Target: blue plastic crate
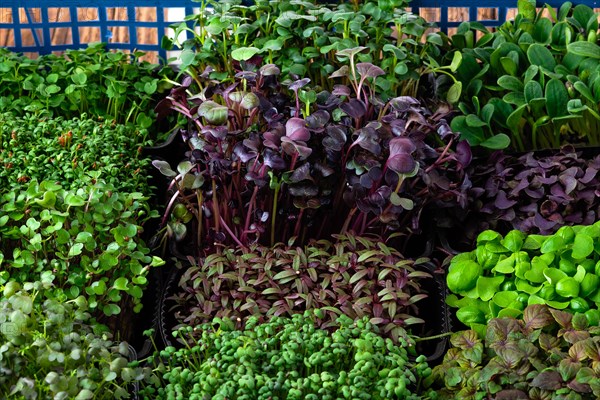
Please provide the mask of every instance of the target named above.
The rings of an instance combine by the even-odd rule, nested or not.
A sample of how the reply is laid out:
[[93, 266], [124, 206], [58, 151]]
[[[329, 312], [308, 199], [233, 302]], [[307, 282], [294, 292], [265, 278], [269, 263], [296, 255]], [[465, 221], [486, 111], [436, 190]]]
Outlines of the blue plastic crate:
[[[198, 3], [190, 0], [36, 0], [0, 0], [0, 39], [5, 35], [12, 35], [12, 41], [7, 47], [14, 51], [46, 54], [56, 51], [82, 47], [87, 43], [81, 39], [80, 28], [93, 28], [99, 31], [99, 40], [108, 43], [108, 47], [112, 49], [140, 50], [148, 52], [157, 52], [162, 59], [166, 58], [166, 53], [160, 46], [162, 37], [168, 31], [167, 27], [177, 21], [167, 21], [166, 15], [169, 9], [178, 8], [184, 10], [184, 15], [192, 14]], [[506, 20], [507, 10], [516, 7], [516, 0], [510, 2], [497, 0], [455, 0], [451, 1], [433, 0], [413, 0], [410, 4], [415, 12], [421, 12], [427, 9], [438, 9], [439, 20], [435, 21], [442, 30], [458, 26], [461, 21], [449, 21], [449, 9], [456, 8], [468, 10], [468, 20], [477, 20], [479, 9], [495, 9], [496, 19], [479, 21], [488, 26], [497, 26]], [[52, 43], [52, 33], [62, 28], [69, 31], [70, 43]], [[140, 28], [150, 29], [157, 37], [149, 44], [140, 42], [138, 32]], [[48, 16], [51, 9], [69, 10], [69, 21], [62, 22]], [[137, 16], [138, 10], [150, 8], [155, 10], [155, 21], [141, 21]], [[114, 8], [126, 9], [126, 18], [119, 20], [109, 18], [107, 10]], [[126, 40], [116, 41], [112, 34], [115, 29], [127, 29]], [[583, 0], [574, 2], [586, 4], [594, 8], [599, 7], [600, 1]], [[557, 8], [563, 1], [552, 0], [538, 3], [541, 7], [545, 2]], [[87, 10], [85, 18], [78, 17], [82, 9]], [[30, 39], [28, 44], [23, 40], [25, 35]]]

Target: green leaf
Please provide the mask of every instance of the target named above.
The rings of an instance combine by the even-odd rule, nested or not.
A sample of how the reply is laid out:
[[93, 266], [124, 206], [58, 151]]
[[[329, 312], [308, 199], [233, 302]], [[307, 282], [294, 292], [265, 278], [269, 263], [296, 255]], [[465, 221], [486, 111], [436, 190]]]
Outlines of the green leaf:
[[543, 254], [545, 253], [556, 252], [560, 250], [564, 249], [565, 243], [563, 238], [559, 236], [555, 235], [547, 238], [543, 243], [540, 249], [541, 253]]
[[546, 86], [546, 109], [550, 118], [554, 118], [566, 115], [569, 98], [568, 92], [563, 82], [557, 79], [551, 79]]
[[504, 280], [504, 276], [488, 277], [480, 276], [477, 281], [477, 288], [478, 294], [481, 299], [486, 302], [492, 299], [499, 290], [500, 286]]
[[113, 286], [115, 289], [124, 291], [127, 290], [128, 290], [128, 279], [124, 277], [120, 277], [114, 282]]
[[210, 100], [204, 102], [199, 106], [198, 111], [198, 115], [205, 118], [209, 124], [218, 125], [222, 125], [227, 121], [228, 109], [227, 107]]
[[77, 207], [82, 206], [85, 204], [85, 199], [80, 196], [77, 195], [72, 193], [67, 193], [65, 197], [65, 203], [69, 206], [73, 206]]
[[556, 61], [554, 57], [548, 48], [543, 45], [538, 43], [533, 43], [527, 50], [527, 56], [531, 64], [543, 67], [551, 71], [553, 71], [556, 65]]
[[297, 271], [291, 270], [287, 270], [277, 273], [273, 278], [274, 280], [278, 280], [287, 279], [291, 277], [295, 277], [297, 275]]
[[186, 160], [187, 161], [183, 161], [178, 164], [177, 169], [180, 174], [183, 175], [187, 174], [194, 166], [191, 162]]
[[181, 61], [181, 68], [185, 68], [193, 63], [196, 55], [195, 52], [189, 49], [185, 49], [180, 53], [179, 58]]
[[579, 294], [579, 283], [573, 278], [567, 276], [556, 283], [555, 289], [557, 294], [563, 297], [577, 297]]
[[480, 143], [481, 146], [490, 149], [497, 150], [501, 150], [507, 148], [510, 144], [511, 140], [506, 134], [500, 133], [489, 138]]
[[70, 249], [68, 253], [68, 257], [74, 257], [80, 255], [82, 252], [84, 245], [83, 243], [75, 243]]
[[448, 287], [452, 292], [459, 293], [467, 291], [476, 287], [477, 279], [483, 274], [483, 269], [477, 262], [470, 260], [465, 260], [457, 262], [451, 262], [447, 278], [447, 283]]
[[468, 326], [476, 323], [485, 324], [486, 322], [485, 314], [481, 311], [479, 307], [475, 305], [471, 305], [464, 307], [460, 308], [456, 313], [457, 318], [464, 324]]
[[152, 165], [158, 169], [161, 173], [162, 174], [168, 177], [173, 177], [178, 176], [176, 172], [172, 170], [168, 162], [160, 160], [152, 160]]
[[512, 76], [516, 76], [518, 67], [517, 66], [517, 65], [513, 59], [509, 57], [500, 57], [500, 62], [502, 66], [506, 72], [507, 73]]
[[253, 57], [254, 55], [259, 54], [261, 50], [255, 47], [241, 47], [236, 49], [231, 52], [231, 56], [234, 60], [239, 61], [246, 61]]
[[589, 236], [581, 233], [577, 233], [574, 240], [572, 250], [572, 257], [575, 259], [582, 259], [588, 257], [594, 250], [594, 243], [593, 239]]
[[[118, 305], [114, 304], [108, 304], [103, 307], [103, 311], [106, 316], [117, 315], [121, 312], [121, 308]], [[111, 372], [112, 375], [115, 372]], [[116, 378], [116, 373], [115, 376]]]
[[523, 232], [516, 230], [511, 230], [500, 243], [509, 250], [516, 253], [520, 251], [524, 243], [525, 235]]
[[456, 81], [449, 89], [447, 93], [447, 101], [451, 104], [455, 104], [460, 98], [462, 91], [462, 82], [460, 81]]
[[577, 41], [568, 44], [567, 47], [568, 52], [581, 56], [585, 57], [589, 57], [597, 59], [600, 59], [600, 48], [597, 44], [585, 41]]
[[515, 254], [511, 254], [510, 256], [501, 260], [492, 268], [492, 272], [495, 272], [505, 274], [510, 274], [514, 272], [515, 260], [516, 257]]
[[462, 61], [462, 53], [459, 51], [455, 51], [453, 57], [452, 61], [450, 65], [450, 69], [452, 72], [456, 72], [456, 71], [459, 67]]
[[90, 285], [90, 286], [94, 294], [99, 295], [103, 295], [106, 291], [106, 283], [102, 280], [94, 282]]
[[501, 291], [494, 294], [494, 295], [492, 299], [493, 302], [500, 307], [505, 308], [506, 308], [512, 303], [517, 300], [518, 294], [519, 296], [518, 292], [514, 291]]
[[504, 75], [497, 79], [498, 85], [503, 88], [510, 91], [521, 92], [524, 90], [524, 84], [520, 79], [513, 76], [508, 75]]
[[[92, 399], [94, 398], [94, 394], [91, 390], [87, 389], [82, 389], [75, 398], [75, 400], [87, 400]], [[107, 380], [108, 376], [104, 378], [106, 381], [114, 379], [114, 376], [112, 379], [108, 379]]]
[[395, 206], [399, 206], [406, 210], [412, 210], [414, 207], [414, 203], [411, 199], [407, 198], [403, 198], [399, 196], [396, 192], [392, 192], [390, 196], [390, 202]]
[[518, 13], [524, 17], [530, 20], [534, 20], [535, 19], [537, 10], [536, 9], [536, 1], [534, 0], [518, 0], [517, 5], [518, 9]]
[[532, 101], [543, 97], [544, 96], [542, 87], [541, 87], [540, 83], [534, 80], [531, 80], [525, 84], [524, 91], [525, 99], [527, 103], [531, 105]]
[[523, 104], [510, 113], [506, 121], [508, 128], [513, 132], [519, 133], [523, 114], [526, 109], [527, 105]]

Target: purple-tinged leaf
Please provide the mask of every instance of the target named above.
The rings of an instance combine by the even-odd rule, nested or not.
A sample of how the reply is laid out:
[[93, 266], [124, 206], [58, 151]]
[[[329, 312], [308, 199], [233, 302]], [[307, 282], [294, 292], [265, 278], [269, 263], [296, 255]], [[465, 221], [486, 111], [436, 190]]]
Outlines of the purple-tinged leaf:
[[323, 138], [322, 143], [325, 148], [338, 152], [342, 150], [345, 144], [347, 139], [345, 131], [339, 126], [328, 126], [326, 132], [327, 132], [327, 136]]
[[531, 185], [535, 187], [542, 185], [551, 185], [557, 182], [558, 181], [558, 177], [556, 175], [552, 175], [547, 177], [538, 175], [534, 176], [531, 182]]
[[251, 160], [255, 158], [256, 158], [257, 154], [256, 151], [253, 151], [246, 148], [242, 143], [238, 142], [234, 147], [233, 151], [236, 156], [244, 163], [246, 163]]
[[414, 159], [410, 154], [403, 153], [399, 153], [389, 158], [386, 164], [388, 168], [400, 174], [408, 174], [414, 171], [417, 165], [418, 165]]
[[293, 141], [287, 137], [282, 137], [281, 140], [282, 141], [281, 145], [284, 152], [290, 156], [297, 155], [300, 160], [303, 160], [309, 157], [312, 152], [312, 149], [306, 146], [303, 142], [299, 141], [297, 142]]
[[327, 111], [323, 110], [319, 110], [306, 117], [306, 125], [310, 130], [315, 131], [323, 131], [327, 123], [330, 119], [330, 115]]
[[494, 204], [497, 208], [501, 210], [505, 210], [510, 208], [517, 204], [517, 201], [508, 199], [507, 194], [503, 191], [499, 191]]
[[[342, 67], [330, 74], [328, 78], [330, 79], [342, 77], [348, 77], [349, 75], [349, 69], [347, 65], [343, 65]], [[348, 94], [350, 94], [350, 91], [348, 91]], [[334, 93], [335, 91], [335, 86], [334, 88]]]
[[306, 121], [300, 118], [293, 117], [289, 119], [286, 123], [285, 127], [286, 131], [286, 137], [293, 141], [302, 141], [304, 142], [310, 140], [310, 131], [306, 127]]
[[467, 141], [464, 140], [457, 143], [456, 148], [455, 155], [456, 159], [463, 169], [464, 168], [471, 164], [472, 158], [472, 154], [471, 147]]
[[379, 143], [379, 138], [377, 132], [372, 127], [366, 126], [358, 131], [358, 137], [353, 144], [353, 146], [357, 144], [362, 148], [377, 156], [381, 153], [381, 147]]
[[357, 99], [351, 98], [349, 101], [341, 104], [340, 107], [346, 114], [355, 119], [359, 119], [365, 115], [367, 111], [365, 103], [362, 101]]
[[226, 138], [229, 132], [226, 126], [206, 126], [202, 129], [202, 133], [207, 141], [211, 142], [215, 142], [217, 140], [222, 140]]
[[162, 174], [168, 177], [173, 177], [177, 176], [177, 174], [170, 166], [168, 162], [160, 160], [152, 160], [152, 165], [158, 169], [161, 173]]
[[267, 64], [263, 66], [259, 69], [259, 73], [264, 76], [273, 76], [280, 75], [280, 70], [276, 65], [272, 64]]
[[597, 175], [598, 171], [598, 169], [592, 167], [588, 167], [585, 172], [584, 176], [578, 180], [582, 183], [586, 184], [590, 183]]
[[337, 96], [350, 96], [351, 92], [351, 90], [348, 86], [342, 85], [334, 85], [332, 93], [332, 95]]
[[319, 172], [322, 177], [325, 178], [335, 174], [335, 170], [331, 167], [319, 162], [317, 162], [314, 166], [315, 171]]
[[390, 156], [396, 155], [400, 153], [409, 154], [413, 153], [417, 148], [413, 141], [406, 137], [397, 137], [390, 140], [389, 144], [389, 148]]
[[408, 111], [414, 107], [420, 104], [418, 100], [412, 97], [406, 96], [400, 96], [390, 100], [389, 103], [395, 111], [403, 113]]
[[534, 217], [533, 221], [535, 225], [539, 229], [541, 234], [547, 234], [552, 231], [555, 226], [556, 226], [556, 222], [554, 222], [544, 218], [541, 214], [535, 214]]
[[544, 188], [541, 187], [539, 188], [534, 189], [530, 187], [524, 188], [524, 192], [530, 197], [534, 199], [540, 199], [544, 197], [545, 193]]
[[279, 132], [276, 130], [272, 130], [263, 133], [264, 142], [262, 143], [267, 147], [276, 150], [278, 150], [281, 145], [281, 137], [283, 136], [283, 132]]
[[264, 160], [264, 164], [268, 166], [274, 170], [279, 170], [286, 169], [287, 165], [284, 159], [277, 153], [270, 149], [265, 149], [263, 156]]
[[297, 80], [293, 82], [289, 85], [289, 89], [293, 91], [296, 91], [308, 84], [310, 81], [310, 79], [308, 78], [302, 78], [304, 79]]
[[562, 387], [562, 380], [560, 374], [556, 371], [543, 371], [534, 377], [530, 384], [531, 386], [539, 388], [544, 390], [555, 391]]
[[296, 168], [292, 174], [289, 179], [291, 183], [297, 183], [306, 180], [311, 180], [312, 182], [312, 178], [310, 174], [310, 164], [308, 163], [303, 163], [302, 165]]
[[356, 63], [356, 69], [361, 76], [369, 78], [369, 77], [373, 78], [378, 76], [385, 75], [385, 71], [379, 67], [367, 62]]
[[566, 195], [569, 195], [577, 186], [578, 182], [576, 178], [570, 175], [565, 174], [561, 174], [559, 178], [560, 182], [564, 185], [564, 190]]
[[229, 99], [234, 102], [239, 103], [241, 107], [247, 110], [251, 110], [259, 106], [259, 99], [257, 95], [253, 93], [249, 92], [233, 92], [229, 94]]

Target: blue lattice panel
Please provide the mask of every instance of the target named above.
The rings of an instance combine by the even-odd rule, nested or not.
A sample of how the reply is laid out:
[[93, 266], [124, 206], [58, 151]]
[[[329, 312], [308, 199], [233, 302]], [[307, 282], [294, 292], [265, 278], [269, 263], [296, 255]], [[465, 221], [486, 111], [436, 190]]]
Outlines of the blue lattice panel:
[[[510, 15], [510, 11], [516, 9], [517, 5], [517, 1], [484, 0], [454, 0], [450, 1], [436, 0], [415, 0], [410, 3], [414, 12], [422, 14], [431, 22], [436, 22], [439, 28], [444, 31], [456, 27], [463, 21], [479, 21], [484, 25], [490, 27], [501, 25]], [[543, 7], [546, 3], [555, 8], [560, 7], [565, 1], [559, 0], [537, 1], [538, 7]], [[572, 4], [585, 4], [593, 8], [600, 8], [600, 1], [584, 0], [580, 1], [572, 0]], [[436, 15], [432, 19], [431, 15]], [[485, 16], [493, 16], [493, 18], [487, 17]]]
[[[185, 15], [192, 14], [199, 3], [189, 0], [0, 0], [0, 46], [4, 46], [16, 51], [44, 54], [67, 49], [84, 47], [89, 42], [100, 41], [107, 42], [110, 49], [140, 50], [148, 52], [157, 52], [160, 57], [166, 58], [166, 52], [160, 48], [161, 39], [168, 31], [168, 26], [183, 19]], [[423, 15], [432, 22], [436, 22], [443, 31], [457, 26], [464, 20], [479, 21], [487, 26], [497, 26], [504, 22], [512, 9], [516, 8], [516, 1], [482, 0], [455, 0], [451, 1], [431, 0], [413, 0], [410, 5], [414, 11]], [[582, 0], [572, 2], [586, 4], [594, 8], [600, 7], [600, 1]], [[554, 7], [559, 7], [563, 1], [551, 0], [547, 2]], [[494, 16], [481, 19], [481, 15]], [[179, 19], [172, 19], [175, 14]], [[537, 5], [543, 6], [543, 1]]]
[[[185, 15], [192, 14], [198, 4], [189, 0], [141, 0], [135, 1], [113, 0], [0, 0], [0, 44], [18, 52], [32, 52], [44, 54], [67, 49], [85, 47], [86, 43], [98, 41], [107, 42], [110, 49], [140, 50], [148, 52], [158, 52], [159, 56], [165, 58], [166, 52], [160, 48], [161, 39], [167, 33], [169, 25], [182, 20]], [[168, 19], [169, 15], [178, 15], [179, 20]]]

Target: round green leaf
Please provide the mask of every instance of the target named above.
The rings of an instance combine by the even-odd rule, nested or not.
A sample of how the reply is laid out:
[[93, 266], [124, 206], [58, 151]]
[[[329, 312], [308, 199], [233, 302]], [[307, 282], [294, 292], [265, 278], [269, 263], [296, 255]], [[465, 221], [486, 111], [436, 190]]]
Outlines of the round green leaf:
[[476, 284], [479, 297], [484, 301], [490, 301], [499, 290], [500, 286], [504, 280], [504, 276], [488, 277], [480, 276], [478, 279]]
[[560, 296], [568, 298], [575, 297], [579, 296], [579, 284], [574, 278], [570, 277], [566, 277], [557, 282], [555, 289], [557, 294]]
[[241, 61], [246, 61], [253, 57], [254, 55], [258, 54], [261, 50], [257, 48], [253, 47], [241, 47], [237, 49], [236, 49], [231, 52], [231, 56], [234, 60]]
[[483, 274], [483, 269], [477, 262], [470, 260], [458, 261], [460, 262], [451, 263], [447, 278], [447, 284], [450, 291], [457, 293], [467, 291], [475, 288], [478, 278]]

